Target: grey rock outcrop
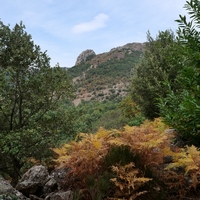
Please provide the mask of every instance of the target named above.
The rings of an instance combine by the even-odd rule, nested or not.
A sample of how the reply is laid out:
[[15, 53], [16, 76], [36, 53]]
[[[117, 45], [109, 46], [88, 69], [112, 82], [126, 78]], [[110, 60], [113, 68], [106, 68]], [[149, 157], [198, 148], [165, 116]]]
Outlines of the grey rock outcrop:
[[16, 187], [16, 189], [23, 193], [23, 194], [27, 196], [31, 194], [37, 194], [38, 196], [44, 192], [42, 191], [44, 186], [50, 179], [49, 173], [48, 172], [46, 168], [47, 167], [41, 166], [34, 166], [28, 170], [22, 177], [22, 178], [19, 182]]
[[49, 181], [44, 185], [43, 189], [43, 193], [46, 194], [50, 193], [54, 191], [58, 188], [58, 184], [56, 180], [55, 180], [52, 176]]
[[83, 51], [77, 58], [75, 65], [77, 65], [85, 61], [87, 61], [85, 60], [89, 57], [87, 56], [96, 55], [94, 51], [90, 49], [86, 49], [88, 50]]
[[41, 165], [39, 166], [34, 166], [27, 171], [22, 177], [19, 181], [16, 187], [17, 190], [19, 191], [24, 195], [32, 200], [49, 199], [49, 200], [60, 199], [71, 200], [72, 198], [72, 192], [68, 191], [63, 191], [63, 189], [61, 186], [61, 182], [65, 179], [66, 175], [66, 173], [70, 170], [66, 169], [57, 169], [53, 170], [50, 175], [46, 167]]
[[6, 180], [2, 177], [0, 175], [0, 200], [2, 196], [3, 198], [3, 195], [7, 197], [8, 200], [10, 196], [11, 199], [12, 199], [11, 197], [15, 197], [19, 200], [28, 200], [28, 198], [27, 198], [21, 193], [11, 186], [11, 184]]
[[58, 191], [60, 192], [53, 193], [48, 195], [45, 199], [46, 200], [73, 200], [73, 195], [72, 191]]

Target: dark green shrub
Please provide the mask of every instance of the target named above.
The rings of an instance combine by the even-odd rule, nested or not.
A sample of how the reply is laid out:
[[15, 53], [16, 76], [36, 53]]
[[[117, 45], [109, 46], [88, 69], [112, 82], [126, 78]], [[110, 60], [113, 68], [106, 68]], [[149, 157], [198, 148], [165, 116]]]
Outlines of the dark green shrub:
[[133, 100], [141, 109], [142, 113], [149, 119], [153, 119], [160, 116], [160, 110], [157, 104], [159, 97], [165, 97], [167, 93], [168, 89], [164, 83], [165, 81], [169, 81], [173, 86], [174, 91], [178, 86], [174, 84], [174, 79], [176, 78], [178, 71], [180, 67], [179, 61], [181, 56], [177, 54], [176, 51], [179, 45], [175, 38], [175, 36], [173, 32], [169, 30], [159, 32], [158, 36], [154, 40], [148, 31], [147, 37], [147, 41], [145, 50], [144, 55], [141, 59], [141, 61], [133, 71], [133, 76], [132, 81], [131, 92]]
[[186, 1], [185, 7], [189, 14], [191, 19], [188, 23], [185, 16], [180, 16], [180, 20], [176, 20], [179, 24], [178, 35], [178, 39], [182, 45], [181, 49], [177, 50], [177, 54], [185, 55], [182, 61], [183, 68], [180, 73], [180, 77], [177, 78], [177, 82], [181, 84], [182, 88], [178, 93], [174, 93], [170, 84], [169, 88], [169, 92], [166, 98], [163, 98], [160, 103], [161, 113], [165, 122], [177, 130], [180, 135], [188, 142], [200, 146], [200, 70], [200, 36], [199, 32], [200, 22], [200, 12], [199, 1], [196, 0]]
[[14, 195], [0, 195], [0, 200], [18, 200], [18, 197]]

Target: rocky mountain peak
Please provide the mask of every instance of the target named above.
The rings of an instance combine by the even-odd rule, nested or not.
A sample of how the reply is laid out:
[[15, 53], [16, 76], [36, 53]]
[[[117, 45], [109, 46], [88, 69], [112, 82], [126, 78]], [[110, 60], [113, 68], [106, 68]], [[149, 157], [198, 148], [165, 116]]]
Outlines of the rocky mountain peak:
[[75, 65], [77, 65], [85, 61], [86, 61], [87, 58], [92, 55], [96, 55], [94, 51], [90, 49], [86, 49], [88, 50], [83, 51], [77, 58]]
[[86, 101], [95, 100], [101, 101], [105, 100], [109, 100], [117, 98], [122, 98], [127, 95], [128, 90], [130, 83], [131, 76], [133, 67], [138, 63], [140, 59], [143, 54], [145, 47], [145, 43], [135, 43], [130, 43], [111, 49], [110, 51], [99, 54], [95, 54], [93, 50], [89, 50], [83, 51], [78, 57], [76, 62], [76, 66], [68, 69], [68, 73], [72, 78], [73, 82], [76, 86], [77, 90], [76, 92], [76, 96], [73, 102], [77, 106], [82, 100]]
[[133, 42], [135, 43], [129, 43], [125, 45], [117, 47], [111, 49], [110, 52], [112, 52], [116, 50], [120, 51], [121, 50], [127, 50], [128, 49], [136, 51], [143, 51], [145, 44], [146, 43], [139, 43]]

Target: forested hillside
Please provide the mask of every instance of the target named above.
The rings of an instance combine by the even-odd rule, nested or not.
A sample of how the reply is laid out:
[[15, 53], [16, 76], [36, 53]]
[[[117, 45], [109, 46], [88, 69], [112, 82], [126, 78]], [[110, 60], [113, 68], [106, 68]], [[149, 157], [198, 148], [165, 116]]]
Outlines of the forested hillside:
[[98, 101], [107, 100], [112, 100], [118, 98], [125, 97], [128, 91], [131, 80], [132, 71], [134, 67], [138, 62], [143, 53], [144, 48], [144, 44], [138, 43], [131, 43], [121, 47], [117, 47], [113, 49], [108, 52], [97, 55], [92, 55], [87, 57], [85, 61], [73, 67], [68, 69], [68, 75], [72, 78], [75, 85], [76, 91], [76, 96], [74, 102], [77, 106], [82, 100], [100, 100]]
[[[10, 185], [5, 194], [5, 184], [1, 184], [3, 178], [8, 180], [6, 186], [10, 184], [24, 194], [20, 200], [29, 198], [34, 200], [41, 199], [49, 200], [57, 199], [50, 195], [57, 195], [62, 200], [68, 199], [72, 200], [140, 200], [144, 199], [155, 200], [199, 199], [200, 193], [200, 62], [200, 8], [198, 0], [191, 0], [186, 2], [184, 7], [190, 17], [179, 15], [176, 34], [170, 30], [159, 31], [156, 37], [152, 37], [150, 32], [147, 32], [147, 40], [144, 44], [132, 43], [115, 48], [108, 52], [97, 55], [93, 53], [77, 63], [77, 65], [67, 70], [57, 65], [52, 67], [46, 51], [42, 52], [39, 46], [34, 43], [31, 36], [25, 30], [23, 23], [17, 24], [13, 28], [0, 22], [0, 148], [0, 199], [18, 199], [18, 197], [10, 193]], [[39, 177], [40, 171], [36, 171], [33, 184], [29, 185], [30, 173], [23, 175], [30, 167], [38, 165], [46, 170], [45, 181], [43, 176]], [[43, 180], [36, 184], [38, 179]]]

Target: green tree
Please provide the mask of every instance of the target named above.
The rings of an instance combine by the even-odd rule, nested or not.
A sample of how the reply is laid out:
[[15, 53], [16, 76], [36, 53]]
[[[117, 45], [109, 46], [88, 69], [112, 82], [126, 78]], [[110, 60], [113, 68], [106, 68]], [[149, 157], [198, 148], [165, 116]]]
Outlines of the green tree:
[[127, 120], [124, 116], [122, 110], [118, 108], [114, 109], [116, 110], [111, 110], [107, 111], [104, 113], [102, 115], [94, 124], [94, 130], [97, 131], [97, 128], [102, 127], [109, 130], [114, 129], [118, 129], [122, 128], [127, 124]]
[[72, 93], [72, 86], [65, 70], [59, 67], [58, 65], [53, 68], [50, 67], [50, 59], [45, 52], [41, 51], [39, 46], [35, 45], [30, 35], [25, 30], [25, 26], [21, 23], [15, 25], [13, 29], [0, 22], [0, 145], [1, 149], [0, 154], [0, 171], [3, 172], [13, 178], [13, 183], [15, 183], [20, 175], [21, 171], [20, 171], [31, 158], [33, 158], [41, 160], [49, 155], [49, 147], [53, 147], [60, 134], [61, 130], [66, 130], [68, 125], [65, 119], [66, 114], [65, 109], [61, 109], [60, 103], [70, 97]]
[[187, 10], [191, 20], [188, 22], [185, 16], [180, 15], [178, 20], [175, 20], [179, 23], [178, 34], [178, 39], [182, 45], [180, 49], [176, 52], [184, 56], [182, 60], [183, 69], [181, 71], [181, 75], [177, 78], [177, 82], [178, 82], [182, 85], [182, 89], [178, 93], [174, 93], [169, 83], [169, 92], [168, 96], [161, 101], [160, 106], [162, 115], [166, 123], [172, 126], [179, 132], [181, 136], [189, 142], [191, 142], [199, 146], [200, 144], [200, 80], [200, 35], [199, 31], [200, 23], [200, 5], [198, 0], [189, 0], [191, 1], [186, 1], [185, 8]]
[[142, 116], [139, 106], [137, 106], [135, 102], [134, 103], [130, 95], [127, 95], [120, 103], [119, 107], [122, 111], [124, 116], [127, 120], [127, 124], [131, 126], [140, 125], [145, 120], [144, 116]]
[[178, 70], [180, 67], [179, 62], [181, 59], [177, 54], [175, 50], [179, 45], [175, 37], [174, 33], [170, 30], [161, 31], [154, 40], [148, 31], [147, 36], [147, 41], [145, 47], [145, 51], [140, 63], [136, 67], [133, 71], [132, 83], [131, 92], [133, 100], [140, 107], [142, 112], [147, 118], [152, 119], [156, 118], [160, 115], [160, 111], [158, 105], [158, 97], [165, 97], [168, 89], [164, 82], [167, 81], [171, 82], [174, 90], [178, 87], [174, 81], [177, 75]]
[[107, 115], [106, 113], [112, 112], [116, 110], [118, 106], [118, 103], [113, 101], [107, 101], [107, 100], [102, 102], [94, 101], [82, 101], [75, 109], [76, 116], [75, 125], [77, 131], [86, 133], [89, 132], [93, 132], [97, 131], [102, 124], [98, 123]]

